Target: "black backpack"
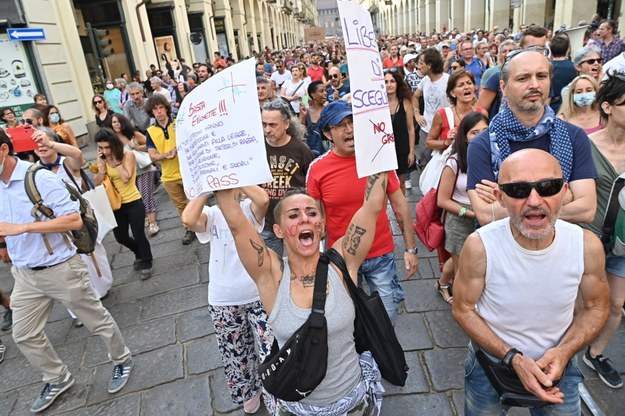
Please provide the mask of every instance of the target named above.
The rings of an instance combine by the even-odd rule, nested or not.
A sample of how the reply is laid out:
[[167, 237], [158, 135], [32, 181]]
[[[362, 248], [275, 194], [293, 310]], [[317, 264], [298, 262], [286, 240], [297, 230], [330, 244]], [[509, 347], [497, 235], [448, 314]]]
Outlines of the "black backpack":
[[[73, 248], [70, 243], [70, 239], [73, 244], [76, 248], [78, 253], [91, 255], [95, 248], [98, 232], [98, 224], [93, 210], [88, 201], [83, 198], [79, 190], [78, 190], [71, 185], [64, 183], [73, 201], [78, 201], [80, 205], [80, 214], [83, 224], [81, 229], [62, 233], [64, 240], [70, 249]], [[36, 221], [40, 221], [42, 217], [39, 213], [51, 219], [56, 218], [52, 209], [45, 205], [40, 193], [37, 188], [35, 180], [35, 176], [38, 171], [46, 168], [37, 164], [33, 164], [28, 168], [25, 178], [25, 189], [29, 198], [34, 205], [31, 214]], [[46, 234], [42, 234], [47, 249], [50, 256], [53, 252], [46, 237]]]

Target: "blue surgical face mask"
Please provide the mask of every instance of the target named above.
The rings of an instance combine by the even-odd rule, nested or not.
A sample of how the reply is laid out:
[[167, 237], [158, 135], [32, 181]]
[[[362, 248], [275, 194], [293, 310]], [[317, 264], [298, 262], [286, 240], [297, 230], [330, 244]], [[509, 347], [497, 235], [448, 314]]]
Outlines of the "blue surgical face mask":
[[591, 105], [595, 100], [596, 92], [591, 92], [587, 93], [584, 93], [574, 94], [573, 99], [575, 104], [582, 107], [587, 107]]
[[60, 117], [58, 113], [53, 113], [49, 115], [49, 121], [53, 123], [58, 123], [60, 121]]

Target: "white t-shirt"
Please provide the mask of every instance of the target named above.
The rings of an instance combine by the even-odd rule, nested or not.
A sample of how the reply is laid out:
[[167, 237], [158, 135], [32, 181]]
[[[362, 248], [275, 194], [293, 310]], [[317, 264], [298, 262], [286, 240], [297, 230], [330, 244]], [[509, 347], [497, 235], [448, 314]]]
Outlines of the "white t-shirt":
[[276, 71], [271, 74], [271, 80], [275, 82], [275, 83], [278, 88], [277, 92], [277, 96], [281, 96], [281, 88], [282, 84], [286, 81], [291, 80], [292, 76], [291, 72], [290, 71], [286, 71], [282, 74], [279, 73], [279, 71]]
[[607, 62], [603, 66], [603, 74], [602, 82], [608, 78], [608, 74], [612, 74], [612, 73], [625, 71], [625, 53], [621, 53]]
[[429, 133], [435, 113], [441, 108], [450, 106], [446, 93], [447, 84], [450, 75], [444, 72], [441, 77], [436, 82], [432, 82], [429, 75], [424, 77], [418, 85], [418, 89], [423, 92], [424, 104], [424, 108], [422, 113], [425, 117], [426, 121], [426, 127], [422, 128], [425, 132]]
[[[210, 242], [210, 249], [209, 269], [208, 304], [215, 306], [223, 306], [242, 305], [259, 300], [259, 293], [256, 285], [244, 268], [239, 258], [231, 232], [221, 211], [218, 206], [203, 207], [203, 213], [207, 215], [206, 232], [196, 233], [199, 241], [204, 244]], [[247, 199], [241, 202], [241, 207], [245, 215], [254, 226], [259, 233], [264, 229], [264, 219], [259, 223], [255, 218], [251, 210], [251, 200]]]
[[[307, 94], [307, 89], [310, 82], [306, 79], [295, 82], [294, 83], [292, 79], [285, 82], [283, 86], [285, 88], [285, 92], [286, 96], [290, 96], [297, 95], [303, 97]], [[301, 98], [299, 100], [289, 101], [295, 113], [299, 114], [301, 102]]]

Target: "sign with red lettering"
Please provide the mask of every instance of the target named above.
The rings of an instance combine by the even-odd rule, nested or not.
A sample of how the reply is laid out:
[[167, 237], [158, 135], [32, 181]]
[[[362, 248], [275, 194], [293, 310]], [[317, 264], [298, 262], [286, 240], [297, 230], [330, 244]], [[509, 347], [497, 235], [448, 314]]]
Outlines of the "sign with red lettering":
[[272, 176], [267, 162], [261, 118], [256, 89], [255, 60], [249, 59], [217, 73], [206, 81], [193, 89], [185, 98], [181, 104], [176, 121], [176, 135], [178, 147], [178, 153], [185, 192], [190, 199], [203, 193], [218, 190], [258, 184], [272, 181]]
[[395, 150], [393, 130], [384, 79], [383, 67], [370, 14], [365, 8], [356, 2], [337, 0], [347, 55], [351, 93], [354, 124], [354, 134], [357, 171], [359, 177], [364, 177], [375, 173], [397, 169], [397, 160]]

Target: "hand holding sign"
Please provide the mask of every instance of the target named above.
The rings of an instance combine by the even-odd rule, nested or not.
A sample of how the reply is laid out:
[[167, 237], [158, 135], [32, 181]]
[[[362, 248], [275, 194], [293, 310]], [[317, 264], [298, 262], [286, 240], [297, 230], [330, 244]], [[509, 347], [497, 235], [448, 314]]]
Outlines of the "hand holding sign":
[[[259, 107], [256, 89], [255, 66], [255, 59], [249, 59], [219, 72], [190, 92], [181, 104], [176, 123], [178, 153], [185, 191], [188, 197], [193, 198], [205, 192], [270, 182], [272, 178], [267, 161]], [[174, 149], [173, 158], [176, 154]]]

